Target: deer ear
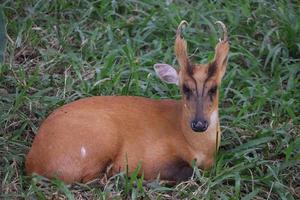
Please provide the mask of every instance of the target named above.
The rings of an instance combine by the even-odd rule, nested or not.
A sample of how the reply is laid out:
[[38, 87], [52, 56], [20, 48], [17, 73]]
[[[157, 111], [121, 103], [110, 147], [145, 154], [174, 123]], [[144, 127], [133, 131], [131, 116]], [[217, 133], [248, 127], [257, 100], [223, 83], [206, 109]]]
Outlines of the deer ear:
[[178, 85], [179, 81], [179, 77], [177, 71], [171, 66], [167, 64], [164, 64], [158, 63], [154, 65], [154, 69], [159, 78], [163, 81], [170, 84], [174, 84]]

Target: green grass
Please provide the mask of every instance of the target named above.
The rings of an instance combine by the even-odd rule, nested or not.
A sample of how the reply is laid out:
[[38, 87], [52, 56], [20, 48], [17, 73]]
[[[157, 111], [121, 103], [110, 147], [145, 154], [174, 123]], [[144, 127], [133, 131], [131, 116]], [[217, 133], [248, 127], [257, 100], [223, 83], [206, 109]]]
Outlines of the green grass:
[[[87, 199], [131, 198], [164, 199], [300, 199], [300, 194], [300, 5], [298, 1], [275, 1], [269, 0], [251, 1], [161, 1], [149, 0], [139, 1], [131, 0], [119, 1], [55, 0], [51, 1], [35, 0], [4, 0], [1, 6], [6, 17], [7, 43], [4, 63], [0, 65], [0, 199], [46, 199], [50, 198]], [[176, 65], [173, 49], [176, 28], [183, 18], [191, 24], [185, 32], [192, 60], [201, 63], [208, 62], [214, 55], [214, 47], [220, 35], [219, 27], [213, 23], [220, 19], [228, 26], [231, 44], [228, 69], [222, 83], [220, 103], [220, 114], [223, 133], [221, 146], [215, 166], [210, 170], [204, 172], [196, 168], [194, 176], [190, 181], [173, 186], [154, 181], [147, 184], [133, 174], [131, 178], [121, 174], [109, 179], [96, 180], [88, 184], [79, 184], [65, 185], [59, 180], [49, 180], [36, 176], [32, 178], [26, 176], [24, 170], [24, 158], [41, 123], [55, 108], [83, 97], [98, 95], [135, 95], [153, 98], [167, 98], [180, 99], [180, 94], [176, 87], [161, 83], [155, 76], [152, 67], [156, 62], [164, 62]]]

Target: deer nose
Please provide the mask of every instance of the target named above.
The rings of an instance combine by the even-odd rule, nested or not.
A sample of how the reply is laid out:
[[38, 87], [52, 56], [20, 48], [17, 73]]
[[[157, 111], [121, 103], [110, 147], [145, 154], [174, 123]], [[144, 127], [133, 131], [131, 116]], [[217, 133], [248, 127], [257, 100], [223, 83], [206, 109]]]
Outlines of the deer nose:
[[205, 120], [193, 120], [191, 124], [191, 127], [193, 131], [198, 132], [203, 132], [207, 130], [208, 126], [208, 122]]

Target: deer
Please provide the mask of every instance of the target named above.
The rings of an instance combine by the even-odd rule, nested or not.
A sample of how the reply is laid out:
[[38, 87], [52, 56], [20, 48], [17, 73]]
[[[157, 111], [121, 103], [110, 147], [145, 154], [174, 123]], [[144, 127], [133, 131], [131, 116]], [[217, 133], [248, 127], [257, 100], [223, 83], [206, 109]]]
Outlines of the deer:
[[193, 166], [206, 170], [212, 167], [215, 161], [215, 156], [221, 143], [221, 134], [218, 109], [220, 84], [225, 73], [228, 61], [229, 47], [227, 28], [221, 21], [215, 22], [223, 28], [223, 38], [215, 45], [215, 55], [212, 61], [207, 64], [194, 64], [188, 56], [187, 43], [183, 36], [183, 29], [189, 24], [183, 20], [177, 28], [175, 38], [175, 55], [180, 68], [177, 70], [169, 64], [160, 63], [154, 64], [154, 70], [160, 79], [169, 84], [174, 84], [178, 86], [182, 96], [182, 100], [173, 100], [169, 99], [157, 100], [143, 97], [127, 96], [97, 96], [80, 99], [58, 108], [43, 121], [26, 157], [25, 167], [28, 175], [37, 174], [50, 178], [57, 178], [67, 183], [81, 182], [86, 183], [106, 173], [109, 165], [113, 176], [126, 170], [130, 174], [140, 165], [139, 176], [143, 175], [145, 180], [153, 180], [158, 177], [162, 180], [179, 182], [189, 180], [193, 174]]

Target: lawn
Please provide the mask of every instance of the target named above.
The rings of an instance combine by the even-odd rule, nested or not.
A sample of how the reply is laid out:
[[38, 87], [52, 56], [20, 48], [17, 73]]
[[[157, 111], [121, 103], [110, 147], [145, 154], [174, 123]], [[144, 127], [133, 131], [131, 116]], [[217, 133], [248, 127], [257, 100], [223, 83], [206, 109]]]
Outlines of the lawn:
[[[118, 1], [98, 0], [51, 0], [3, 0], [0, 7], [6, 17], [6, 37], [0, 37], [0, 55], [3, 50], [3, 38], [6, 38], [6, 47], [3, 61], [0, 66], [0, 199], [125, 199], [300, 199], [300, 5], [298, 1], [272, 0], [247, 1], [243, 0], [221, 1], [201, 1], [145, 0], [141, 1], [131, 0]], [[25, 156], [41, 123], [55, 108], [84, 97], [99, 95], [133, 95], [159, 99], [170, 98], [179, 100], [181, 96], [177, 87], [163, 83], [156, 77], [152, 66], [156, 63], [161, 62], [177, 65], [173, 49], [176, 29], [182, 19], [189, 21], [189, 25], [184, 34], [188, 43], [192, 61], [200, 63], [208, 63], [214, 57], [214, 47], [222, 34], [215, 22], [221, 19], [228, 27], [231, 46], [227, 71], [222, 83], [220, 102], [220, 114], [222, 133], [222, 142], [214, 167], [206, 172], [196, 169], [191, 180], [175, 185], [164, 184], [158, 180], [151, 182], [145, 182], [134, 174], [129, 177], [124, 174], [120, 174], [111, 178], [98, 179], [90, 183], [66, 185], [58, 180], [48, 180], [40, 176], [28, 177], [24, 171]], [[0, 36], [5, 28], [0, 24]]]

